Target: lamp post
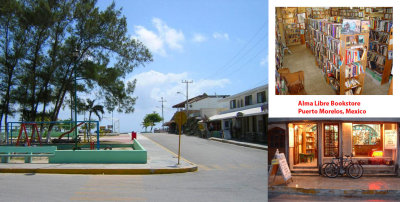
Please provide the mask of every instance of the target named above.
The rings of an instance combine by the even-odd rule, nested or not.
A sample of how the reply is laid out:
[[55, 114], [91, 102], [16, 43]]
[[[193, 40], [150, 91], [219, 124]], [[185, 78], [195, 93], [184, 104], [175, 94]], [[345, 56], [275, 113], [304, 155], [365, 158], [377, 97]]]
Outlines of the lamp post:
[[76, 62], [79, 55], [79, 52], [76, 48], [73, 52], [73, 56], [75, 61], [74, 62], [74, 112], [75, 110], [74, 119], [74, 123], [75, 131], [74, 129], [75, 139], [75, 149], [77, 149], [78, 132], [77, 129], [77, 72], [76, 68], [77, 68]]

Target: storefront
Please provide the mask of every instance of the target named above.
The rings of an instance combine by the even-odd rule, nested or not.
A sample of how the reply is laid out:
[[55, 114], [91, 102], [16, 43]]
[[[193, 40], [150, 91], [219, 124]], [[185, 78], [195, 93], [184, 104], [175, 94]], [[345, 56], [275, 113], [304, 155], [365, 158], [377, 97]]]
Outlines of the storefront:
[[268, 128], [268, 137], [269, 153], [275, 153], [276, 149], [285, 153], [291, 170], [310, 168], [318, 169], [323, 163], [331, 161], [334, 156], [347, 155], [353, 154], [355, 160], [362, 162], [366, 173], [384, 173], [400, 175], [398, 168], [400, 160], [399, 151], [399, 127], [400, 119], [381, 118], [349, 118], [345, 119], [333, 118], [329, 119], [323, 118], [306, 119], [296, 118], [270, 118]]

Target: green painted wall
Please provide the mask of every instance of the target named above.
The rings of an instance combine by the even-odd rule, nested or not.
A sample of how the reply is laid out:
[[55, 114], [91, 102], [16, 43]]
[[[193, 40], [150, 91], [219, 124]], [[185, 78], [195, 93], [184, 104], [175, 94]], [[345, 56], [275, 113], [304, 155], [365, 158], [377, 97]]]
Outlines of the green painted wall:
[[[104, 149], [106, 147], [111, 146], [113, 148], [126, 148], [128, 147], [133, 148], [133, 144], [116, 144], [112, 143], [108, 144], [103, 142], [100, 142], [100, 148]], [[60, 150], [70, 150], [76, 145], [73, 143], [69, 144], [51, 144], [57, 146], [57, 149]], [[90, 144], [88, 143], [83, 143], [85, 144], [78, 143], [78, 147], [83, 148], [90, 148]], [[97, 143], [95, 143], [95, 148], [97, 148]]]
[[49, 163], [102, 163], [106, 164], [117, 163], [115, 164], [122, 163], [147, 164], [147, 151], [143, 148], [139, 142], [135, 140], [134, 143], [135, 150], [129, 151], [131, 150], [74, 150], [76, 151], [70, 150], [59, 150], [55, 151], [55, 157], [49, 157]]

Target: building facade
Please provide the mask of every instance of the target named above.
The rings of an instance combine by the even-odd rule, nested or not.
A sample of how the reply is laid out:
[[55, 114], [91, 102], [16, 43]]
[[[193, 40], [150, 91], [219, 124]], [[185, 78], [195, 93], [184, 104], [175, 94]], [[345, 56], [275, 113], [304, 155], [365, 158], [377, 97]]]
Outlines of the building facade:
[[213, 131], [220, 131], [221, 137], [227, 139], [236, 139], [254, 142], [267, 143], [267, 120], [268, 122], [267, 113], [268, 113], [266, 108], [268, 91], [268, 85], [264, 85], [222, 99], [218, 102], [223, 102], [228, 103], [229, 109], [222, 112], [209, 118], [209, 127], [211, 124]]
[[399, 137], [399, 129], [400, 119], [390, 118], [291, 118], [269, 118], [268, 132], [269, 162], [270, 162], [276, 150], [285, 153], [290, 169], [294, 172], [306, 169], [317, 170], [325, 163], [331, 161], [333, 157], [338, 156], [353, 155], [353, 159], [361, 162], [364, 168], [364, 173], [370, 174], [382, 173], [400, 176], [399, 167], [400, 158]]

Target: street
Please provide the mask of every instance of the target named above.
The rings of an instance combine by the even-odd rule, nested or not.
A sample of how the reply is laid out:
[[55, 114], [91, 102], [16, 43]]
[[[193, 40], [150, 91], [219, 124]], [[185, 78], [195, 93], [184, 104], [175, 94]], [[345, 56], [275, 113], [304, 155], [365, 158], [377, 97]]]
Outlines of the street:
[[398, 197], [375, 196], [356, 197], [340, 196], [323, 196], [301, 195], [297, 195], [281, 194], [269, 193], [269, 202], [277, 202], [296, 201], [300, 202], [317, 201], [338, 201], [336, 202], [343, 201], [348, 201], [355, 202], [359, 201], [366, 202], [384, 202], [399, 201]]
[[[28, 174], [0, 174], [0, 197], [2, 201], [131, 201], [267, 201], [267, 171], [266, 167], [267, 155], [266, 151], [223, 143], [182, 135], [182, 142], [181, 153], [184, 158], [198, 165], [200, 169], [196, 172], [177, 174], [153, 175], [78, 175]], [[178, 153], [178, 136], [167, 134], [144, 134], [149, 138], [175, 153]]]

